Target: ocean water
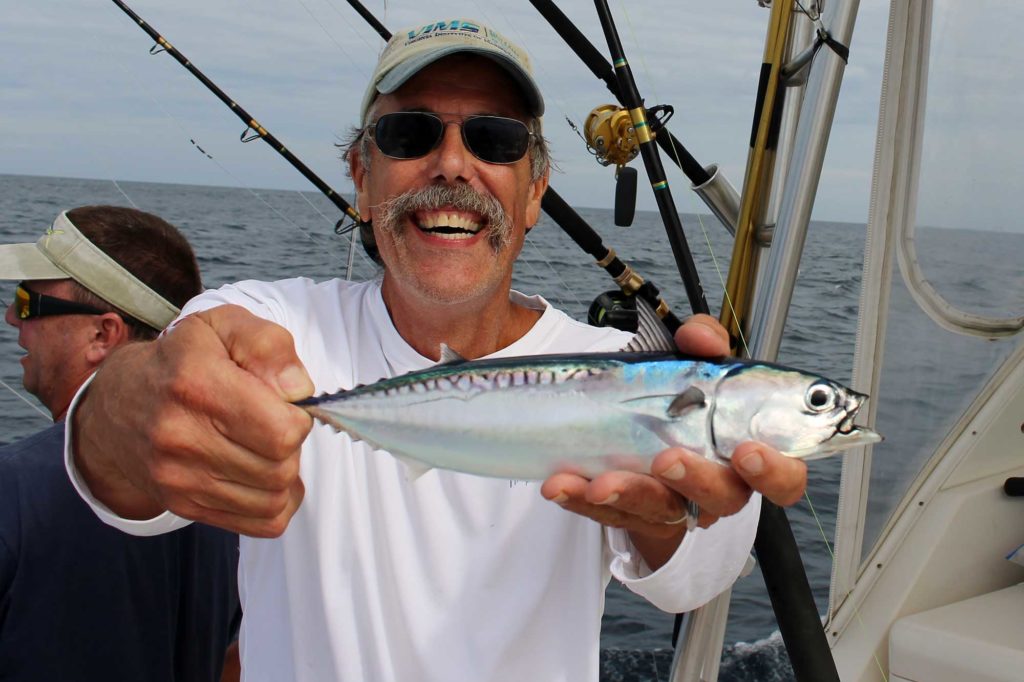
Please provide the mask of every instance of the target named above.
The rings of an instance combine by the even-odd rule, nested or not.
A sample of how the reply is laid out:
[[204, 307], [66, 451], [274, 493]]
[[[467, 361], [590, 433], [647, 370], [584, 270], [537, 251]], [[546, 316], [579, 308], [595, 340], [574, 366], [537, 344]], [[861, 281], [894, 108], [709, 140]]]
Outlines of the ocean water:
[[[242, 279], [275, 279], [300, 275], [323, 279], [345, 275], [351, 254], [353, 279], [372, 277], [377, 269], [358, 248], [350, 254], [348, 237], [333, 234], [338, 211], [317, 193], [0, 175], [0, 243], [35, 241], [59, 210], [86, 204], [132, 205], [160, 215], [181, 228], [194, 245], [207, 288]], [[816, 222], [811, 225], [779, 360], [847, 382], [851, 373], [865, 229], [862, 225]], [[609, 588], [602, 638], [602, 681], [644, 682], [668, 677], [673, 616], [660, 612], [613, 583]], [[516, 273], [515, 287], [528, 293], [537, 293], [581, 319], [596, 294], [616, 287], [602, 270], [546, 217], [531, 233]], [[735, 584], [720, 679], [726, 682], [787, 680], [793, 678], [759, 571]], [[788, 511], [820, 613], [826, 610], [830, 570], [828, 543], [833, 537], [841, 459], [831, 458], [810, 463], [808, 498]], [[643, 278], [654, 281], [676, 314], [686, 316], [685, 297], [657, 214], [639, 212], [632, 228], [614, 228], [610, 211], [579, 208], [580, 213]], [[4, 324], [0, 328], [0, 348], [11, 351], [0, 360], [0, 379], [14, 390], [0, 387], [0, 443], [10, 442], [44, 427], [49, 420], [32, 407], [39, 404], [22, 390], [16, 331]], [[719, 310], [731, 247], [728, 233], [709, 216], [681, 216], [712, 311]], [[997, 260], [1002, 253], [1006, 272], [1020, 284], [1020, 260], [1006, 254], [1023, 253], [1021, 236], [950, 231], [949, 239]], [[14, 282], [1, 287], [8, 301], [13, 294]], [[1016, 304], [1019, 291], [1007, 300]]]

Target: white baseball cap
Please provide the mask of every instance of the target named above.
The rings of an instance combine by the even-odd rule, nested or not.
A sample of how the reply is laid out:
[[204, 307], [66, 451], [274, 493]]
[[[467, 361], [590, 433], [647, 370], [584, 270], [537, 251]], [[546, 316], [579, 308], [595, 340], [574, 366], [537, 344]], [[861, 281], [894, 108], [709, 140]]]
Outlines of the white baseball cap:
[[526, 52], [497, 32], [476, 21], [468, 19], [453, 19], [425, 24], [395, 32], [383, 50], [362, 102], [360, 120], [365, 125], [368, 110], [378, 94], [391, 94], [423, 68], [446, 56], [458, 53], [474, 53], [491, 59], [507, 71], [523, 90], [530, 115], [540, 118], [544, 111], [543, 98], [533, 77], [529, 58]]
[[94, 244], [76, 228], [65, 212], [61, 212], [36, 243], [0, 245], [0, 280], [73, 279], [90, 291], [112, 305], [155, 329], [163, 330], [181, 311], [137, 278]]

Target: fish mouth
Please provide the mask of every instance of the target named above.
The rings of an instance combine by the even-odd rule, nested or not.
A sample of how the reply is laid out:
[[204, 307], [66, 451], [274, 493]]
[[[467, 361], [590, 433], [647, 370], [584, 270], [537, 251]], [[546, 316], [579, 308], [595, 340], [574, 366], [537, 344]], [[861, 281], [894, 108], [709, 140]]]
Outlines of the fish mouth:
[[866, 427], [852, 425], [852, 422], [850, 426], [847, 430], [837, 429], [833, 436], [828, 442], [829, 447], [836, 443], [835, 449], [846, 448], [861, 445], [871, 444], [880, 442], [884, 439], [880, 434]]
[[845, 416], [836, 426], [833, 436], [826, 442], [830, 448], [835, 444], [835, 449], [845, 448], [876, 443], [882, 441], [882, 436], [869, 428], [856, 425], [854, 420], [860, 409], [869, 397], [865, 394], [850, 390], [845, 408]]
[[845, 415], [836, 426], [833, 437], [845, 441], [858, 438], [862, 438], [869, 434], [881, 440], [881, 438], [877, 433], [865, 427], [856, 426], [854, 420], [860, 409], [869, 397], [865, 394], [850, 390], [843, 410]]
[[856, 425], [853, 421], [862, 399], [857, 404], [846, 410], [845, 416], [836, 425], [831, 436], [819, 443], [808, 447], [787, 450], [784, 454], [790, 457], [809, 460], [823, 458], [847, 449], [881, 442], [883, 438], [880, 434], [866, 427]]
[[856, 431], [860, 428], [854, 424], [854, 414], [849, 412], [844, 419], [840, 421], [835, 430], [834, 435], [848, 435]]
[[868, 428], [854, 425], [852, 421], [852, 417], [848, 417], [837, 427], [832, 436], [819, 444], [808, 447], [786, 450], [783, 454], [793, 458], [809, 460], [827, 457], [840, 451], [859, 446], [864, 446], [880, 442], [884, 439], [880, 434]]

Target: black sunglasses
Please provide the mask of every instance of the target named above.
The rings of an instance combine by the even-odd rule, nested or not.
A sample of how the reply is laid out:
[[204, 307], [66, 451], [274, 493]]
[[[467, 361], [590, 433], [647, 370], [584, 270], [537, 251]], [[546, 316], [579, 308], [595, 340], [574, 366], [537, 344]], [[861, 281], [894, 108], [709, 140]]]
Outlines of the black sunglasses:
[[17, 317], [22, 320], [58, 315], [79, 314], [100, 315], [109, 312], [84, 304], [54, 297], [39, 293], [29, 289], [24, 281], [17, 285], [14, 304]]
[[[372, 124], [367, 127], [381, 153], [390, 158], [402, 160], [421, 158], [439, 146], [448, 124], [438, 114], [427, 112], [395, 112], [382, 115]], [[493, 164], [509, 164], [517, 162], [527, 154], [533, 134], [522, 121], [505, 117], [486, 115], [465, 116], [460, 124], [462, 139], [467, 149], [478, 159]]]

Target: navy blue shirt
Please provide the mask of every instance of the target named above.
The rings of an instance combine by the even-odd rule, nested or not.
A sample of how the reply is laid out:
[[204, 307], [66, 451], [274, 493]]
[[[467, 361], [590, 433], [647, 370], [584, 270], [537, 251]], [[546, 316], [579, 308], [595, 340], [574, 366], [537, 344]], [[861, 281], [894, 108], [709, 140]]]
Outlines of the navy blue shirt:
[[0, 448], [0, 680], [195, 682], [219, 680], [225, 651], [237, 631], [240, 616], [237, 589], [238, 536], [199, 524], [157, 537], [132, 537], [102, 523], [76, 493], [66, 474], [63, 461], [64, 425], [60, 423], [23, 441]]

